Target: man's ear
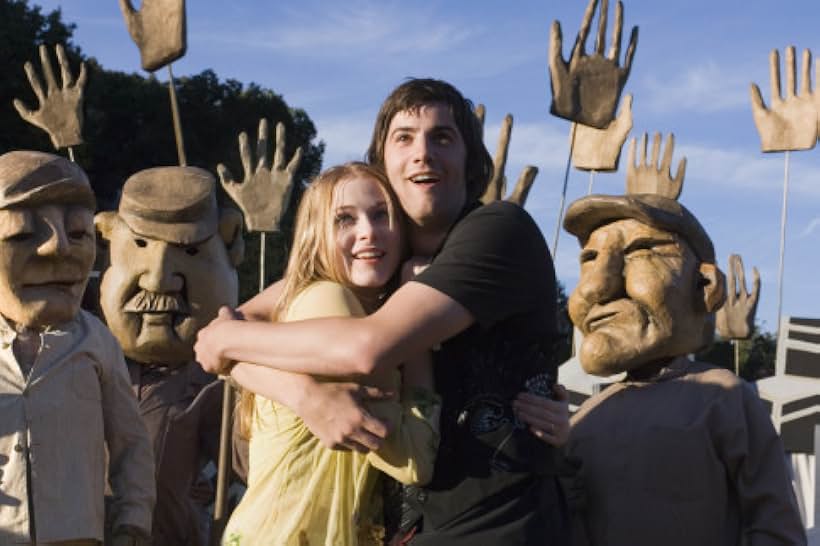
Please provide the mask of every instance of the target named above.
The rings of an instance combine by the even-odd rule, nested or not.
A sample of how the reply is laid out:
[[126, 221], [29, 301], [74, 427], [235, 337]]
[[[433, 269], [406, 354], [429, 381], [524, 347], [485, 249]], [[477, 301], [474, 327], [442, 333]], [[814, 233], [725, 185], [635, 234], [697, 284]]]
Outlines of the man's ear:
[[726, 298], [725, 279], [725, 275], [715, 264], [702, 262], [699, 267], [700, 280], [699, 284], [703, 291], [703, 297], [707, 313], [716, 312], [724, 303]]
[[226, 246], [231, 263], [235, 268], [239, 266], [244, 258], [244, 240], [242, 235], [243, 217], [242, 213], [234, 208], [230, 207], [225, 207], [220, 210], [219, 233]]

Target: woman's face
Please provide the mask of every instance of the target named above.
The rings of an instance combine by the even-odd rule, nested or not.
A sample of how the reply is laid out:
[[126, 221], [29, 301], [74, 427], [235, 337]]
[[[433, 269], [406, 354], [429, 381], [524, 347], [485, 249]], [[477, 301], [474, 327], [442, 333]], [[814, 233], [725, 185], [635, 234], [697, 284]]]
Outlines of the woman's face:
[[391, 222], [389, 199], [381, 187], [378, 181], [365, 175], [357, 175], [339, 182], [334, 189], [332, 209], [334, 216], [336, 255], [338, 266], [354, 288], [381, 288], [388, 282], [395, 272], [401, 260], [401, 236], [397, 221]]

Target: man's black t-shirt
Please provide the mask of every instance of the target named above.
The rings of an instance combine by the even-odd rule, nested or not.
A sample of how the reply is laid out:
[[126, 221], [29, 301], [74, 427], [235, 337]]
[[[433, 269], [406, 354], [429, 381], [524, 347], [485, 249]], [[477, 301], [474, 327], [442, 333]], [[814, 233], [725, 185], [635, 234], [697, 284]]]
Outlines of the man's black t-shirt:
[[554, 381], [557, 368], [551, 353], [556, 333], [556, 285], [554, 267], [545, 241], [533, 220], [520, 206], [501, 201], [486, 205], [471, 207], [452, 229], [430, 266], [415, 279], [451, 297], [470, 311], [476, 321], [470, 328], [443, 343], [439, 351], [434, 352], [436, 389], [442, 394], [441, 440], [433, 481], [425, 487], [407, 490], [406, 499], [412, 507], [423, 514], [423, 528], [410, 544], [482, 545], [487, 544], [559, 544], [566, 533], [566, 516], [559, 488], [551, 470], [552, 450], [516, 421], [510, 405], [516, 394], [524, 390], [527, 378], [548, 372]]

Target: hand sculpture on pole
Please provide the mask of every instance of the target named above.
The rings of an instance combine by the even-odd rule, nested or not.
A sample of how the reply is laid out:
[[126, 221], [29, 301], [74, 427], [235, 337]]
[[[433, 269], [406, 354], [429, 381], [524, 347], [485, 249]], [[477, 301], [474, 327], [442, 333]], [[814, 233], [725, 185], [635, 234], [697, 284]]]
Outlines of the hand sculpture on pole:
[[625, 98], [616, 118], [605, 129], [599, 129], [581, 124], [576, 124], [575, 142], [572, 148], [572, 162], [577, 169], [587, 171], [608, 172], [617, 171], [622, 147], [633, 126], [632, 107], [633, 98], [630, 93]]
[[240, 156], [244, 172], [244, 180], [238, 183], [227, 167], [221, 163], [216, 167], [222, 186], [242, 210], [249, 231], [275, 232], [279, 230], [281, 218], [287, 210], [293, 186], [295, 174], [300, 165], [302, 154], [301, 146], [297, 149], [289, 162], [285, 165], [285, 128], [281, 122], [276, 124], [276, 140], [272, 166], [267, 152], [269, 133], [267, 120], [263, 118], [259, 124], [257, 144], [257, 161], [255, 169], [247, 135], [244, 131], [238, 136]]
[[589, 0], [569, 61], [563, 60], [561, 27], [558, 21], [553, 22], [550, 33], [549, 60], [550, 75], [553, 98], [550, 111], [553, 115], [596, 128], [603, 129], [613, 120], [621, 93], [629, 74], [637, 45], [638, 27], [633, 27], [622, 67], [619, 65], [623, 22], [623, 4], [619, 0], [616, 4], [614, 30], [608, 56], [604, 56], [608, 6], [608, 0], [602, 0], [599, 18], [599, 24], [594, 53], [587, 55], [585, 51], [586, 42], [598, 0]]
[[770, 61], [771, 107], [767, 108], [763, 100], [759, 87], [752, 82], [750, 91], [754, 121], [761, 139], [761, 151], [770, 152], [813, 149], [818, 137], [818, 109], [816, 105], [818, 101], [817, 93], [812, 93], [810, 72], [811, 54], [807, 48], [803, 53], [801, 92], [797, 95], [795, 48], [791, 46], [786, 49], [786, 85], [784, 98], [781, 89], [780, 66], [780, 57], [776, 49], [771, 52]]
[[631, 139], [629, 149], [626, 181], [627, 193], [632, 194], [657, 194], [676, 200], [681, 193], [686, 167], [686, 157], [680, 160], [675, 177], [671, 176], [672, 157], [674, 148], [674, 136], [671, 132], [668, 136], [663, 158], [659, 164], [659, 157], [661, 141], [660, 133], [654, 134], [651, 160], [647, 163], [647, 134], [643, 133], [641, 144], [641, 154], [640, 163], [636, 163], [636, 138]]
[[78, 145], [83, 142], [82, 137], [83, 112], [82, 108], [84, 88], [87, 76], [85, 63], [81, 63], [78, 78], [74, 80], [63, 46], [58, 44], [55, 49], [60, 68], [62, 85], [58, 85], [45, 44], [39, 47], [42, 70], [46, 83], [45, 89], [31, 62], [25, 62], [24, 69], [33, 91], [39, 102], [39, 108], [35, 110], [28, 109], [20, 99], [14, 99], [13, 104], [16, 110], [25, 121], [42, 129], [48, 133], [55, 148], [58, 149]]
[[757, 268], [753, 267], [753, 286], [751, 294], [747, 292], [743, 262], [739, 255], [731, 254], [729, 258], [728, 277], [728, 290], [726, 302], [717, 312], [716, 319], [716, 328], [721, 337], [725, 339], [748, 339], [754, 331], [754, 322], [761, 286], [759, 273]]
[[185, 0], [142, 0], [140, 10], [135, 9], [131, 0], [118, 0], [130, 35], [140, 50], [141, 63], [144, 70], [152, 72], [182, 57], [186, 53], [187, 44], [185, 6]]
[[[512, 114], [507, 114], [502, 123], [499, 139], [494, 158], [494, 165], [493, 176], [481, 200], [484, 204], [503, 199], [506, 192], [506, 180], [505, 171], [513, 120]], [[529, 165], [524, 168], [517, 181], [515, 189], [505, 200], [523, 206], [530, 190], [538, 173], [537, 167]], [[476, 115], [483, 127], [485, 116], [485, 105], [479, 104], [476, 108]]]

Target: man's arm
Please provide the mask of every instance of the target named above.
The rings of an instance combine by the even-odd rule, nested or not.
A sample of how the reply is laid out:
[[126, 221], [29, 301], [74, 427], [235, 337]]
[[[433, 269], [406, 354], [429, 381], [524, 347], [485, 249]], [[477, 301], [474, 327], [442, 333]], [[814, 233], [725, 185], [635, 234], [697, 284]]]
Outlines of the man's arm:
[[376, 312], [366, 317], [356, 318], [328, 318], [276, 324], [230, 320], [214, 322], [199, 332], [195, 348], [197, 359], [208, 372], [219, 373], [229, 368], [231, 361], [243, 361], [287, 371], [323, 376], [348, 376], [352, 374], [369, 374], [380, 369], [396, 367], [409, 355], [417, 354], [463, 331], [474, 322], [474, 317], [465, 307], [438, 290], [417, 282], [409, 282], [403, 286]]
[[362, 407], [363, 400], [384, 398], [385, 394], [375, 388], [363, 386], [353, 383], [321, 383], [309, 376], [261, 367], [246, 363], [238, 363], [231, 369], [231, 377], [244, 388], [289, 408], [300, 417], [311, 432], [328, 448], [345, 448], [363, 452], [379, 449], [388, 433], [387, 427]]

